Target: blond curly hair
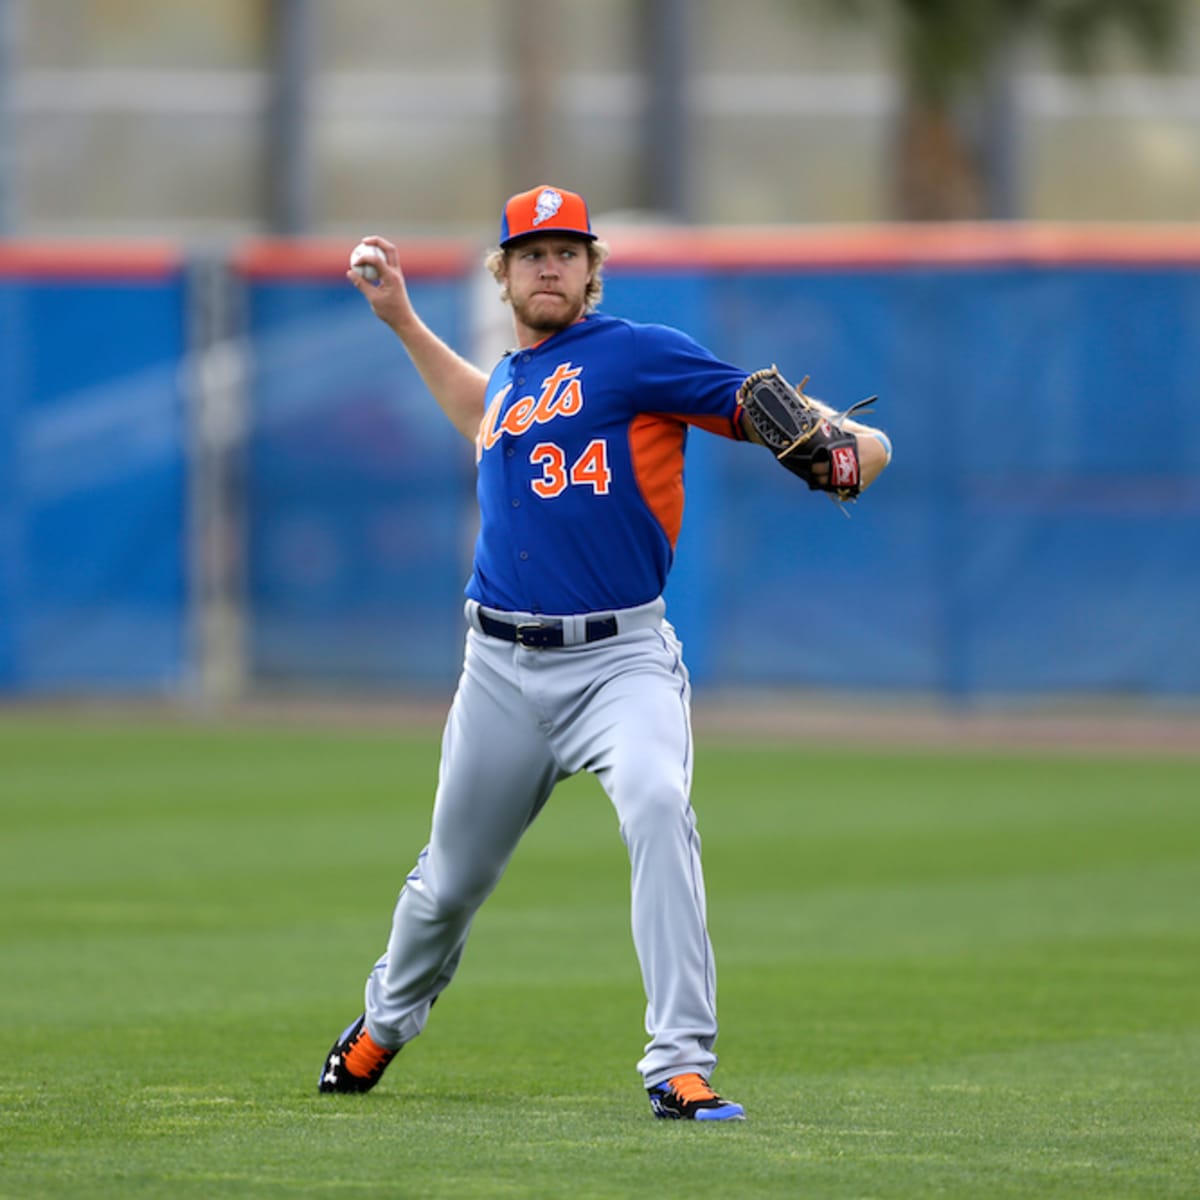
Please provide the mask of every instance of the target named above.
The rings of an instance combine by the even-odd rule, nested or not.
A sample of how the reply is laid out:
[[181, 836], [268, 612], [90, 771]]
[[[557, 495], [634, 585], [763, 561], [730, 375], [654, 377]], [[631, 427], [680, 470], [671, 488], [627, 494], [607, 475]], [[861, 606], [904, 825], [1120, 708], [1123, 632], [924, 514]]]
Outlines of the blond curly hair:
[[[610, 252], [608, 244], [601, 240], [589, 241], [586, 244], [591, 275], [585, 293], [585, 310], [591, 312], [599, 305], [603, 292], [602, 267]], [[507, 286], [503, 281], [509, 254], [515, 247], [507, 249], [495, 247], [488, 251], [484, 260], [484, 265], [500, 285], [500, 300], [508, 303], [509, 297]]]

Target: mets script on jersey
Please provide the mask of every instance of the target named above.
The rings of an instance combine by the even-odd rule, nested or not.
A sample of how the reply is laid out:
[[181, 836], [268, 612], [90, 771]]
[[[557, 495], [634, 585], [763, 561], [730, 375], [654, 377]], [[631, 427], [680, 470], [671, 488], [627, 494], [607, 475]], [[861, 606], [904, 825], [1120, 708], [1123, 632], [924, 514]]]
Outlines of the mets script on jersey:
[[504, 433], [519, 437], [535, 424], [544, 424], [559, 416], [570, 417], [580, 412], [583, 406], [583, 395], [579, 379], [583, 368], [574, 366], [568, 361], [558, 365], [543, 382], [539, 396], [528, 395], [517, 399], [501, 417], [501, 412], [513, 384], [505, 385], [498, 393], [484, 416], [477, 439], [476, 461], [480, 459], [483, 452], [494, 447]]

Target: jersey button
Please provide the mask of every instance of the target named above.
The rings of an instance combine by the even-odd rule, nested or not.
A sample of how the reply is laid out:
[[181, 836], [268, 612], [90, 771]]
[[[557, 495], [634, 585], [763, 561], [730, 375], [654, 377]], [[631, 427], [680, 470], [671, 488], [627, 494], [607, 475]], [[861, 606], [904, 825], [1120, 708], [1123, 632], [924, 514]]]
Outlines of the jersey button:
[[529, 552], [522, 550], [519, 554], [519, 558], [523, 561], [529, 559]]
[[510, 446], [506, 451], [506, 457], [510, 458], [514, 456], [515, 450]]
[[520, 498], [512, 498], [511, 503], [512, 508], [519, 508], [521, 504]]

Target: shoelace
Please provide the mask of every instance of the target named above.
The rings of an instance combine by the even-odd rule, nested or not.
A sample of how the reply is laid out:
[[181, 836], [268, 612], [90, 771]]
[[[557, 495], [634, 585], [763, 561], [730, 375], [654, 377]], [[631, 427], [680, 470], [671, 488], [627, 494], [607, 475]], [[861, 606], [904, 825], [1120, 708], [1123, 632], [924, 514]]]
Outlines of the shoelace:
[[380, 1046], [374, 1042], [364, 1027], [344, 1056], [345, 1067], [354, 1075], [368, 1078], [384, 1068], [396, 1052]]
[[701, 1076], [693, 1073], [674, 1077], [668, 1082], [670, 1087], [684, 1104], [696, 1103], [718, 1098], [716, 1094]]

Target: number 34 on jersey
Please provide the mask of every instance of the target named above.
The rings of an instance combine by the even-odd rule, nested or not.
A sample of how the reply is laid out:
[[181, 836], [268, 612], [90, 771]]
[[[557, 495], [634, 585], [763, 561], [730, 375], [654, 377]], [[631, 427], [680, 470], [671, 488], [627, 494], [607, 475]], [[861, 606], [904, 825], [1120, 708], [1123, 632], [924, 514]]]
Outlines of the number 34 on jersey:
[[544, 500], [560, 495], [568, 486], [590, 486], [595, 495], [608, 495], [613, 474], [608, 466], [607, 443], [602, 437], [592, 440], [568, 470], [564, 451], [557, 443], [546, 441], [538, 443], [530, 454], [530, 463], [542, 468], [542, 474], [531, 482], [532, 490]]
[[[559, 365], [545, 380], [539, 397], [526, 396], [516, 400], [502, 416], [501, 410], [511, 385], [501, 390], [490, 406], [481, 424], [477, 445], [477, 462], [485, 450], [492, 448], [505, 433], [515, 436], [525, 433], [534, 425], [577, 414], [584, 404], [579, 379], [582, 369], [567, 362]], [[562, 446], [551, 440], [539, 441], [530, 452], [529, 462], [539, 472], [531, 481], [532, 492], [544, 499], [551, 499], [562, 494], [569, 486], [589, 487], [595, 495], [608, 495], [612, 479], [606, 439], [596, 438], [591, 440], [581, 453], [569, 464]]]

